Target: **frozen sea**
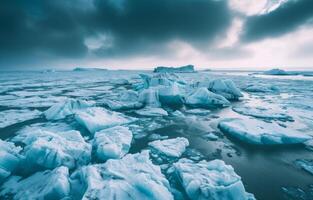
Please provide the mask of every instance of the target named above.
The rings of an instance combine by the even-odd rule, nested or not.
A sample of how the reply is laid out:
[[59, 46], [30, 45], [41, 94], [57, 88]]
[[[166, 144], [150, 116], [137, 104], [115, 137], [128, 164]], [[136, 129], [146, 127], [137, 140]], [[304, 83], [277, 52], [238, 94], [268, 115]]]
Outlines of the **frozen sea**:
[[[109, 162], [100, 158], [120, 159], [128, 154], [135, 154], [147, 149], [151, 149], [151, 159], [154, 165], [161, 166], [161, 172], [169, 183], [169, 190], [175, 199], [193, 199], [185, 189], [178, 177], [171, 173], [172, 167], [180, 158], [187, 158], [196, 163], [203, 160], [208, 161], [219, 159], [232, 166], [236, 174], [240, 176], [246, 192], [253, 194], [255, 198], [264, 200], [275, 199], [313, 199], [313, 76], [276, 76], [256, 75], [251, 72], [238, 72], [214, 71], [191, 73], [180, 73], [176, 79], [182, 80], [191, 88], [183, 95], [188, 96], [200, 85], [215, 79], [232, 80], [243, 96], [236, 100], [230, 100], [230, 105], [223, 107], [211, 108], [193, 107], [185, 104], [181, 106], [156, 106], [161, 110], [145, 110], [125, 99], [121, 102], [127, 102], [127, 109], [113, 109], [114, 113], [105, 113], [113, 121], [117, 119], [122, 122], [114, 125], [126, 127], [123, 132], [131, 131], [133, 136], [126, 139], [97, 138], [96, 132], [107, 127], [105, 123], [114, 123], [105, 119], [91, 118], [80, 111], [64, 115], [64, 118], [46, 119], [44, 112], [53, 106], [61, 103], [69, 99], [91, 101], [94, 107], [103, 108], [107, 111], [111, 112], [112, 108], [108, 102], [121, 100], [120, 95], [126, 92], [133, 91], [140, 92], [137, 86], [144, 81], [138, 74], [156, 75], [149, 71], [92, 71], [34, 72], [0, 72], [0, 139], [9, 142], [13, 142], [15, 146], [21, 148], [16, 157], [32, 158], [29, 152], [36, 151], [40, 155], [40, 151], [26, 142], [23, 134], [35, 134], [38, 129], [56, 133], [77, 130], [81, 136], [77, 136], [75, 131], [69, 134], [81, 141], [76, 149], [62, 148], [58, 151], [75, 152], [74, 164], [61, 161], [56, 164], [38, 162], [35, 157], [36, 166], [29, 170], [23, 169], [28, 165], [18, 166], [2, 179], [0, 176], [0, 199], [20, 199], [17, 192], [13, 190], [6, 192], [10, 185], [6, 182], [14, 176], [18, 176], [24, 180], [45, 170], [52, 170], [58, 166], [65, 166], [69, 168], [69, 177], [74, 177], [75, 173], [86, 166]], [[295, 134], [299, 140], [293, 140], [281, 135], [279, 142], [263, 137], [257, 142], [250, 142], [245, 137], [226, 130], [233, 130], [233, 123], [229, 123], [227, 128], [219, 127], [220, 122], [229, 118], [239, 120], [247, 132], [261, 131], [265, 129], [274, 134]], [[175, 143], [170, 142], [157, 149], [153, 149], [149, 143], [154, 140], [161, 140], [181, 138], [187, 138], [190, 145], [179, 145], [180, 152], [172, 153], [176, 150]], [[104, 154], [94, 148], [102, 143], [115, 141], [113, 153], [112, 146], [104, 148]], [[56, 144], [72, 145], [72, 143], [59, 138]], [[89, 159], [81, 160], [85, 151], [92, 151]], [[71, 190], [67, 195], [74, 199], [82, 198], [75, 196]], [[92, 121], [92, 127], [81, 124], [82, 119], [86, 123]], [[3, 156], [0, 160], [0, 173], [2, 163], [6, 169], [5, 163]], [[115, 165], [107, 165], [106, 170]], [[301, 140], [306, 142], [289, 142]], [[90, 200], [94, 193], [90, 192]], [[83, 197], [88, 200], [88, 194]], [[166, 148], [165, 152], [158, 152]], [[7, 151], [0, 148], [1, 152]], [[102, 113], [101, 109], [96, 111]], [[259, 129], [255, 130], [256, 125]]]

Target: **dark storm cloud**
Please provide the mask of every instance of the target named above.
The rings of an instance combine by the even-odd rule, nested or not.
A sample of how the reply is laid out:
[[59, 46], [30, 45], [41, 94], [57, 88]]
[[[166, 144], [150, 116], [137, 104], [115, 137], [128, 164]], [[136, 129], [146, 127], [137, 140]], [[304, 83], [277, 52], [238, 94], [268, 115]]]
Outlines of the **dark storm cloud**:
[[253, 16], [247, 18], [242, 35], [242, 39], [246, 41], [253, 41], [263, 39], [269, 37], [277, 37], [282, 35], [293, 31], [303, 25], [309, 22], [313, 17], [313, 0], [290, 0], [285, 3], [275, 10], [269, 13], [261, 15], [257, 15]]
[[[208, 0], [120, 0], [69, 1], [53, 0], [48, 1], [36, 0], [2, 0], [0, 8], [0, 66], [13, 64], [18, 60], [39, 60], [45, 58], [81, 58], [89, 53], [99, 56], [124, 56], [160, 52], [164, 51], [168, 42], [175, 40], [182, 40], [198, 47], [207, 45], [218, 35], [226, 31], [231, 21], [231, 15], [226, 1]], [[103, 40], [99, 48], [89, 50], [84, 42], [86, 38], [96, 38], [101, 36], [109, 39]]]

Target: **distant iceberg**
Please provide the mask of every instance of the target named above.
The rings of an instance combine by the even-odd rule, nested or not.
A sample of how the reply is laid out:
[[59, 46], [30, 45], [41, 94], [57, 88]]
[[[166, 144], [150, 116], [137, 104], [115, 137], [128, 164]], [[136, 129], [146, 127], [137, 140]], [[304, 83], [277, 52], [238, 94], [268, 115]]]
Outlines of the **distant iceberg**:
[[275, 69], [267, 70], [269, 71], [264, 71], [263, 74], [268, 75], [294, 75], [290, 73], [289, 73], [284, 70], [276, 68]]
[[108, 69], [100, 68], [91, 68], [77, 67], [78, 68], [74, 68], [73, 71], [77, 71], [78, 72], [83, 71], [81, 72], [88, 71], [108, 71]]
[[153, 72], [158, 73], [165, 73], [163, 72], [172, 73], [193, 73], [195, 72], [194, 67], [193, 65], [185, 65], [187, 66], [175, 67], [171, 67], [159, 66], [155, 68]]

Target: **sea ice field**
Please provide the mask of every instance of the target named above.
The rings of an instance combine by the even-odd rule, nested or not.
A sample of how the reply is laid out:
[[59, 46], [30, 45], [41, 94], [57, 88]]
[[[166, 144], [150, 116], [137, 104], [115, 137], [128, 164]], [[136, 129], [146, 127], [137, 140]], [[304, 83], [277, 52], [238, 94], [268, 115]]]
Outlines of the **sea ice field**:
[[85, 70], [80, 71], [16, 72], [0, 72], [0, 199], [109, 199], [204, 200], [250, 200], [254, 199], [269, 200], [313, 200], [313, 76], [258, 74], [249, 72], [213, 71], [201, 71], [194, 73], [155, 73], [151, 71], [103, 70]]

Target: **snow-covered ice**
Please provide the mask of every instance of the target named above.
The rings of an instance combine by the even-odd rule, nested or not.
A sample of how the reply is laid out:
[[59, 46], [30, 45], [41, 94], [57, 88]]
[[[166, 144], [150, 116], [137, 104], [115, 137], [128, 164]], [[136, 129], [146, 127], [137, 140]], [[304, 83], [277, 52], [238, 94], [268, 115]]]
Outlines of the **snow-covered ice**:
[[10, 110], [0, 111], [0, 128], [4, 128], [11, 125], [29, 120], [40, 117], [41, 113], [41, 112], [37, 110], [21, 109], [23, 110], [14, 109], [12, 110]]
[[165, 177], [161, 172], [160, 167], [153, 164], [149, 158], [149, 151], [145, 151], [135, 154], [128, 154], [121, 159], [111, 159], [103, 164], [90, 165], [82, 168], [75, 172], [71, 176], [71, 180], [73, 191], [80, 196], [76, 198], [89, 199], [105, 199], [110, 200], [117, 199], [121, 199], [166, 200], [170, 200], [174, 199], [170, 191], [169, 183]]
[[33, 165], [51, 169], [62, 165], [72, 169], [78, 166], [84, 165], [89, 163], [91, 158], [91, 145], [85, 141], [79, 132], [74, 130], [62, 132], [54, 132], [38, 129], [31, 132], [25, 131], [18, 135], [13, 138], [12, 141], [22, 143], [25, 145], [23, 152], [25, 156], [27, 162]]
[[180, 157], [185, 151], [187, 146], [188, 147], [189, 145], [189, 141], [185, 138], [181, 137], [177, 137], [177, 138], [162, 140], [157, 140], [149, 143], [149, 145], [152, 149], [158, 153], [160, 153], [170, 157]]
[[192, 107], [208, 108], [221, 107], [228, 106], [231, 104], [230, 103], [226, 98], [222, 96], [209, 91], [207, 88], [203, 87], [200, 88], [195, 91], [195, 92], [190, 95], [186, 97], [186, 104]]
[[115, 159], [120, 158], [127, 154], [130, 148], [132, 139], [132, 132], [126, 127], [121, 126], [117, 126], [111, 128], [105, 129], [95, 133], [94, 140], [94, 145], [96, 150], [96, 154], [97, 156], [100, 160]]
[[51, 107], [47, 110], [44, 113], [47, 119], [51, 120], [55, 120], [65, 118], [66, 116], [75, 114], [76, 111], [90, 107], [94, 105], [94, 102], [90, 102], [83, 100], [69, 99], [64, 100], [66, 101], [57, 104]]
[[301, 133], [303, 132], [282, 127], [275, 123], [267, 123], [259, 120], [253, 119], [227, 118], [229, 119], [224, 119], [220, 121], [218, 125], [221, 130], [225, 133], [230, 135], [244, 142], [255, 144], [263, 145], [292, 144], [303, 143], [308, 140], [312, 138], [311, 136]]
[[14, 144], [14, 143], [4, 141], [0, 139], [0, 184], [6, 177], [10, 176], [13, 171], [18, 167], [22, 158], [20, 154], [19, 154], [22, 149], [21, 147], [16, 147]]
[[94, 134], [97, 131], [119, 125], [126, 124], [132, 121], [133, 120], [129, 118], [120, 113], [112, 111], [110, 111], [104, 108], [98, 107], [92, 107], [85, 109], [86, 110], [77, 111], [75, 115], [75, 118], [80, 124], [88, 129], [90, 133]]
[[24, 200], [37, 199], [62, 199], [67, 197], [70, 193], [69, 172], [68, 168], [63, 166], [53, 170], [49, 170], [41, 172], [38, 172], [24, 179], [18, 176], [12, 176], [1, 186], [0, 191], [0, 197], [4, 199]]
[[253, 195], [246, 192], [240, 176], [236, 174], [232, 166], [226, 164], [221, 160], [205, 161], [201, 161], [196, 163], [188, 159], [183, 158], [176, 163], [174, 163], [175, 170], [186, 192], [190, 199], [197, 200], [211, 199], [214, 200], [250, 200], [255, 199]]

